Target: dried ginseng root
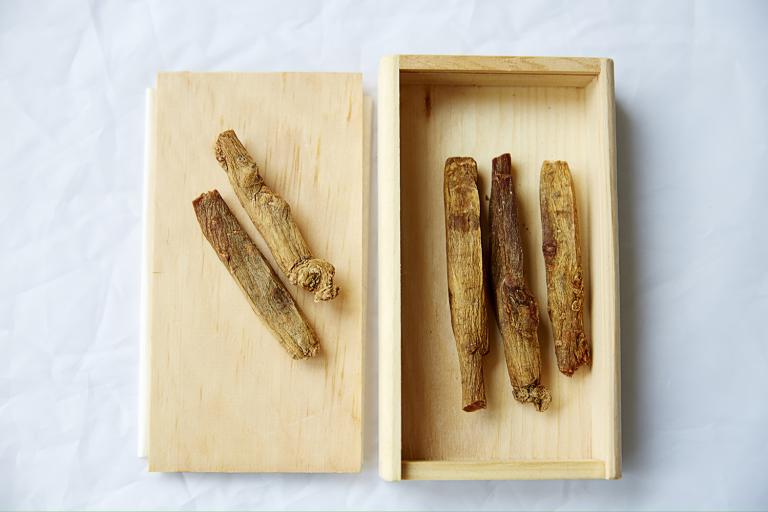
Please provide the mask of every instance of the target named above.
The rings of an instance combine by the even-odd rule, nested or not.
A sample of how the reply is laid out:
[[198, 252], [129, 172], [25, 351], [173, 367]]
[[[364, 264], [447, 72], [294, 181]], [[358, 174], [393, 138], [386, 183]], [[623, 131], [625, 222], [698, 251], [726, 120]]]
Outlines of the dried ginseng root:
[[536, 300], [528, 288], [525, 276], [523, 249], [510, 155], [504, 154], [493, 160], [490, 205], [491, 257], [492, 285], [495, 293], [495, 305], [498, 322], [504, 344], [504, 350], [508, 372], [515, 399], [522, 403], [533, 403], [538, 411], [547, 410], [552, 399], [549, 390], [540, 384], [541, 366], [540, 347], [537, 333], [539, 317]]
[[462, 390], [462, 409], [468, 412], [486, 408], [482, 361], [482, 356], [488, 353], [489, 347], [487, 321], [486, 298], [484, 286], [482, 247], [480, 225], [480, 203], [477, 182], [478, 176], [476, 163], [472, 158], [456, 157], [447, 159], [445, 166], [444, 190], [447, 254], [447, 266], [449, 298], [452, 326], [459, 358]]
[[338, 295], [339, 287], [334, 284], [335, 267], [328, 262], [313, 256], [292, 216], [288, 203], [265, 184], [257, 166], [233, 130], [228, 130], [220, 134], [215, 145], [216, 159], [226, 172], [240, 202], [268, 245], [277, 264], [292, 284], [298, 285], [308, 291], [314, 292], [316, 302], [332, 299]]
[[314, 356], [319, 348], [317, 338], [299, 310], [294, 300], [230, 210], [216, 189], [203, 194], [193, 201], [193, 206], [203, 233], [247, 298], [254, 311], [268, 327], [293, 359], [303, 359]]
[[555, 350], [559, 371], [570, 377], [581, 365], [591, 365], [591, 351], [583, 324], [583, 306], [584, 296], [577, 211], [572, 179], [567, 162], [563, 161], [545, 161], [542, 166], [540, 180], [540, 201], [543, 241], [542, 249], [545, 261], [548, 298], [548, 310], [552, 325]]

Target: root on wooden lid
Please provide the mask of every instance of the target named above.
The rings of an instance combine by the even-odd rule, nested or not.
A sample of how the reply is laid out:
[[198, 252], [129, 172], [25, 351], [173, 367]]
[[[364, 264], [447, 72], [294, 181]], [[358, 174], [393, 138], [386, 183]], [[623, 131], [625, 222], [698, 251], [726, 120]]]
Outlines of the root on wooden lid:
[[315, 302], [330, 300], [338, 295], [339, 287], [334, 284], [335, 268], [328, 262], [313, 256], [291, 212], [291, 208], [285, 200], [266, 185], [260, 173], [259, 168], [233, 130], [226, 130], [219, 135], [215, 144], [215, 157], [228, 176], [231, 184], [240, 202], [267, 244], [279, 268], [288, 278], [290, 282], [314, 293]]

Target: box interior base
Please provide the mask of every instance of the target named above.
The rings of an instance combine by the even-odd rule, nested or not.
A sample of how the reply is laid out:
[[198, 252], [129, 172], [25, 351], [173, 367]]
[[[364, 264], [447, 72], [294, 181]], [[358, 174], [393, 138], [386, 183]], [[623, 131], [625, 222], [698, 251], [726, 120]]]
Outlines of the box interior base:
[[[604, 285], [591, 269], [600, 267], [599, 257], [589, 247], [607, 241], [591, 239], [591, 232], [605, 233], [604, 220], [590, 215], [590, 204], [611, 199], [604, 180], [607, 170], [599, 137], [602, 112], [595, 79], [581, 79], [565, 86], [521, 85], [519, 79], [507, 85], [496, 79], [479, 86], [429, 81], [430, 75], [400, 74], [400, 145], [402, 302], [402, 478], [438, 479], [468, 472], [479, 478], [539, 474], [539, 478], [601, 478], [605, 473], [604, 459], [607, 448], [599, 443], [607, 412], [598, 389], [611, 364], [603, 338], [589, 323], [590, 310], [604, 306], [592, 292]], [[500, 337], [490, 310], [491, 350], [484, 363], [488, 409], [470, 414], [461, 410], [460, 378], [448, 304], [443, 201], [443, 167], [450, 156], [473, 156], [479, 165], [482, 212], [487, 220], [491, 159], [507, 151], [511, 154], [526, 246], [525, 256], [529, 282], [539, 305], [544, 384], [550, 387], [553, 399], [550, 409], [543, 413], [513, 400]], [[546, 304], [545, 274], [541, 246], [538, 194], [539, 171], [545, 160], [568, 160], [574, 178], [582, 236], [587, 328], [592, 335], [594, 365], [568, 378], [557, 371]]]

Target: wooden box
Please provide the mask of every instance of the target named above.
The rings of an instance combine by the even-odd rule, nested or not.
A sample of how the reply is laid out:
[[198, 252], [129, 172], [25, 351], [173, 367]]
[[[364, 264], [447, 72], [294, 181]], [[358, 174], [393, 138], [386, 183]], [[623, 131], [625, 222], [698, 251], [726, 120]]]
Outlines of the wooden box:
[[[620, 477], [619, 311], [613, 65], [609, 59], [571, 58], [396, 56], [382, 59], [379, 80], [378, 154], [379, 220], [379, 331], [380, 475], [386, 479], [511, 479], [616, 478]], [[442, 183], [445, 160], [451, 156], [473, 156], [479, 164], [481, 201], [487, 210], [492, 157], [511, 152], [526, 241], [526, 263], [531, 287], [539, 303], [544, 382], [554, 396], [550, 408], [542, 414], [513, 400], [498, 331], [491, 334], [491, 350], [484, 363], [488, 409], [468, 414], [460, 409], [460, 379], [448, 304]], [[569, 161], [579, 208], [585, 285], [587, 327], [593, 350], [593, 364], [569, 378], [557, 372], [546, 305], [546, 292], [538, 195], [539, 172], [544, 159]], [[495, 327], [495, 318], [489, 310], [489, 323]]]

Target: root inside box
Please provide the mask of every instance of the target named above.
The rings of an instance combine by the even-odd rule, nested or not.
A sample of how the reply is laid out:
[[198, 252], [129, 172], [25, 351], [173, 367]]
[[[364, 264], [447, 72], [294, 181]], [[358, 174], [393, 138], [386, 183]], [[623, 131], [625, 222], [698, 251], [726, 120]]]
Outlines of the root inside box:
[[[589, 461], [600, 476], [601, 462], [612, 455], [614, 436], [606, 433], [613, 428], [612, 378], [617, 362], [614, 325], [608, 317], [614, 309], [613, 279], [612, 182], [606, 130], [606, 110], [603, 91], [594, 77], [572, 77], [562, 81], [516, 76], [514, 80], [486, 75], [459, 75], [453, 81], [440, 74], [412, 74], [400, 72], [400, 125], [401, 299], [402, 457], [404, 469], [409, 461], [462, 462]], [[446, 159], [452, 156], [472, 156], [478, 163], [483, 234], [486, 238], [492, 158], [506, 152], [511, 154], [525, 247], [525, 260], [529, 284], [539, 304], [543, 372], [541, 381], [552, 390], [552, 404], [545, 413], [514, 401], [494, 313], [489, 307], [490, 352], [483, 361], [488, 409], [472, 413], [462, 412], [460, 376], [448, 302], [443, 194], [443, 170]], [[557, 371], [547, 307], [544, 263], [542, 254], [538, 183], [543, 160], [567, 160], [573, 174], [580, 223], [585, 287], [585, 319], [593, 350], [593, 367], [580, 369], [570, 379]]]

